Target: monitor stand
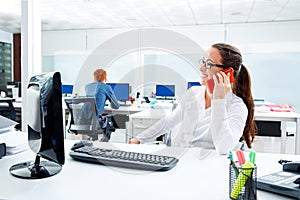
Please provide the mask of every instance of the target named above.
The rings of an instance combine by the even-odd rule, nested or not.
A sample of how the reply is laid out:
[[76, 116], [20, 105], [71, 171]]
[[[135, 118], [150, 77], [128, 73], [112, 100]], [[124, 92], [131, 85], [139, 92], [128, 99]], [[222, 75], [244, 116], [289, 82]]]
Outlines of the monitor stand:
[[37, 179], [46, 178], [54, 175], [60, 172], [62, 168], [62, 166], [61, 165], [51, 161], [40, 161], [40, 157], [41, 156], [37, 155], [35, 161], [30, 161], [17, 164], [13, 165], [9, 170], [12, 175], [19, 178], [30, 179]]

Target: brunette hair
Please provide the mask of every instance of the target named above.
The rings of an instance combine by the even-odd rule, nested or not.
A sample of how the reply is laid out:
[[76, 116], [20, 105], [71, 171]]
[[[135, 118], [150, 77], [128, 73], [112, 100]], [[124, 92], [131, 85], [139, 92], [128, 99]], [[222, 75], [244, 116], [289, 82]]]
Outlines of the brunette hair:
[[98, 69], [94, 71], [94, 81], [96, 81], [105, 82], [106, 80], [107, 74], [105, 70], [101, 69]]
[[248, 147], [251, 148], [251, 145], [257, 132], [257, 128], [254, 119], [254, 103], [252, 95], [251, 86], [251, 78], [248, 69], [243, 65], [241, 52], [235, 47], [225, 43], [219, 43], [212, 45], [212, 47], [218, 49], [222, 58], [221, 62], [224, 66], [233, 67], [235, 80], [233, 84], [233, 93], [240, 97], [246, 105], [248, 110], [248, 114], [246, 124], [243, 133], [242, 139], [245, 140]]

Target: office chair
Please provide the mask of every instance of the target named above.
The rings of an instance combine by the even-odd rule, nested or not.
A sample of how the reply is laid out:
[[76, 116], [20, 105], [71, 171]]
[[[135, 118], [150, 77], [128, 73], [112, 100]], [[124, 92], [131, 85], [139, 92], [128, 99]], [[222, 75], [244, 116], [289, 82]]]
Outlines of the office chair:
[[5, 98], [1, 99], [0, 103], [4, 103], [8, 105], [7, 106], [6, 108], [5, 106], [0, 108], [0, 115], [1, 115], [15, 121], [16, 119], [16, 113], [15, 109], [13, 105], [13, 99], [11, 98]]
[[130, 121], [129, 120], [129, 115], [119, 114], [114, 114], [112, 119], [113, 121], [114, 127], [120, 129], [126, 129], [126, 122]]
[[87, 135], [92, 140], [98, 140], [98, 136], [101, 134], [104, 136], [99, 140], [103, 142], [109, 142], [111, 135], [111, 133], [115, 131], [115, 126], [114, 128], [112, 120], [113, 114], [108, 114], [99, 119], [95, 102], [95, 98], [87, 97], [77, 97], [75, 98], [65, 99], [65, 102], [69, 111], [70, 115], [67, 129], [69, 133]]

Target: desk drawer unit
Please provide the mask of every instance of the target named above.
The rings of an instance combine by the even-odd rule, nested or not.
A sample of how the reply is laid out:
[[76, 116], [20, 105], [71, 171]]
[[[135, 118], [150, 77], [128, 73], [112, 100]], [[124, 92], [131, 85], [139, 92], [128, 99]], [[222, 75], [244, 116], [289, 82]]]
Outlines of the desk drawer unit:
[[133, 119], [132, 120], [132, 137], [135, 137], [136, 136], [153, 125], [157, 122], [159, 121], [159, 119], [143, 118], [138, 118], [140, 119], [135, 118]]

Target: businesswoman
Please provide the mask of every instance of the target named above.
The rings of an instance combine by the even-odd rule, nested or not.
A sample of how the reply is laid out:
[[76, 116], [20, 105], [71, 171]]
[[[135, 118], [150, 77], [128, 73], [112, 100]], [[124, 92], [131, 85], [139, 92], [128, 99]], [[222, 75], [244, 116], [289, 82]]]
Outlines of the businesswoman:
[[[226, 154], [236, 146], [242, 138], [250, 149], [256, 133], [256, 128], [254, 120], [254, 104], [251, 89], [251, 82], [250, 75], [247, 69], [243, 64], [241, 52], [236, 48], [228, 44], [222, 43], [218, 43], [211, 46], [206, 52], [205, 56], [201, 61], [200, 69], [202, 86], [197, 87], [193, 87], [187, 91], [174, 111], [135, 138], [131, 139], [129, 143], [134, 144], [144, 143], [151, 138], [155, 138], [167, 132], [179, 124], [180, 129], [176, 137], [172, 137], [172, 145], [190, 147], [199, 147], [216, 149], [221, 154]], [[214, 83], [213, 90], [209, 90], [208, 84], [211, 78]], [[230, 68], [233, 68], [233, 74], [223, 72], [223, 71]], [[231, 77], [232, 74], [234, 78], [234, 82], [230, 83]]]
[[119, 108], [119, 104], [117, 99], [111, 87], [105, 83], [107, 79], [107, 74], [105, 70], [101, 69], [96, 69], [93, 74], [94, 78], [94, 82], [87, 84], [85, 87], [86, 96], [89, 97], [95, 97], [97, 110], [98, 112], [98, 117], [101, 117], [103, 113], [105, 105], [106, 100], [109, 100], [112, 108], [117, 109]]

